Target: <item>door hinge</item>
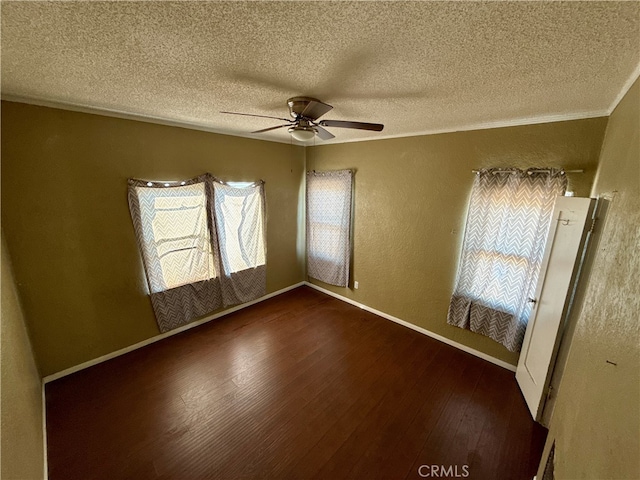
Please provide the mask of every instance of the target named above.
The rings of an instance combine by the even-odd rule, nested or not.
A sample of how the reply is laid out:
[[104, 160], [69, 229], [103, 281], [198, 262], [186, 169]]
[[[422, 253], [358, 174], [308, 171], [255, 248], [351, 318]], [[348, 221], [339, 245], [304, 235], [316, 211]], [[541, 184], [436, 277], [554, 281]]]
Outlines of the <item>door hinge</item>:
[[596, 217], [592, 219], [592, 222], [589, 231], [591, 233], [593, 233], [596, 225], [597, 219], [597, 217]]
[[547, 389], [547, 391], [545, 397], [546, 397], [544, 402], [549, 401], [553, 394], [553, 388], [550, 384]]

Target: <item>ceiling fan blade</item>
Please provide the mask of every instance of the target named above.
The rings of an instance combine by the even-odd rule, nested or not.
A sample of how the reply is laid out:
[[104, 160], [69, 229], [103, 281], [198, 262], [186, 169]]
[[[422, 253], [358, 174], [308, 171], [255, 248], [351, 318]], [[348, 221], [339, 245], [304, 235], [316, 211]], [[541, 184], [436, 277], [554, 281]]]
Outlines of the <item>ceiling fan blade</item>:
[[317, 126], [313, 127], [315, 128], [318, 136], [323, 140], [328, 140], [334, 138], [335, 138], [335, 136], [325, 129], [320, 126], [315, 125]]
[[290, 126], [290, 124], [284, 124], [286, 125], [281, 125], [267, 128], [256, 131], [250, 132], [253, 133], [261, 133], [277, 129]]
[[328, 112], [333, 108], [332, 106], [319, 101], [311, 100], [302, 112], [301, 115], [306, 118], [310, 119], [315, 120]]
[[381, 124], [369, 123], [348, 121], [332, 120], [323, 120], [319, 122], [319, 125], [326, 127], [332, 127], [347, 128], [367, 130], [374, 131], [382, 131], [385, 125]]
[[224, 111], [222, 111], [219, 113], [228, 114], [256, 117], [265, 118], [276, 119], [289, 122], [291, 123], [294, 121], [289, 119], [279, 117], [260, 115], [243, 113]]

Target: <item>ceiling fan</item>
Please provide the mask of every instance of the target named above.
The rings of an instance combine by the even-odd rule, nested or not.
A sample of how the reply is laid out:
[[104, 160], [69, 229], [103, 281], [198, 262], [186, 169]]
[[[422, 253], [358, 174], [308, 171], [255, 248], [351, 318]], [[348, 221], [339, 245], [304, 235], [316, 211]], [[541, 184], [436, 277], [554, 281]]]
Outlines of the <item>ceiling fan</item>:
[[289, 98], [287, 102], [291, 119], [262, 115], [223, 111], [220, 113], [228, 114], [276, 119], [288, 122], [284, 124], [255, 131], [251, 133], [261, 133], [281, 128], [288, 127], [288, 131], [294, 139], [303, 142], [313, 139], [316, 135], [323, 140], [328, 140], [336, 137], [323, 127], [329, 127], [348, 128], [375, 131], [382, 131], [385, 126], [381, 124], [336, 120], [317, 120], [322, 116], [331, 110], [333, 107], [314, 98], [302, 96]]

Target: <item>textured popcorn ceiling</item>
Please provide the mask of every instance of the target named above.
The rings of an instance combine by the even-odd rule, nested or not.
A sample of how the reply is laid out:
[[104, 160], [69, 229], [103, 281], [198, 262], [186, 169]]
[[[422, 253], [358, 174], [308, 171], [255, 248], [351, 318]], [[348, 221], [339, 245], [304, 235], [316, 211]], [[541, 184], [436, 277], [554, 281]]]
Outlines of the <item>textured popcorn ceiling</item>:
[[[637, 71], [640, 58], [640, 2], [634, 2], [294, 2], [3, 2], [2, 7], [2, 97], [46, 104], [85, 107], [191, 125], [223, 133], [252, 136], [247, 132], [283, 123], [274, 120], [223, 115], [221, 109], [287, 117], [286, 98], [297, 95], [315, 96], [335, 108], [322, 118], [385, 123], [382, 133], [332, 128], [336, 142], [378, 138], [608, 114]], [[287, 142], [291, 141], [284, 129], [254, 137]]]

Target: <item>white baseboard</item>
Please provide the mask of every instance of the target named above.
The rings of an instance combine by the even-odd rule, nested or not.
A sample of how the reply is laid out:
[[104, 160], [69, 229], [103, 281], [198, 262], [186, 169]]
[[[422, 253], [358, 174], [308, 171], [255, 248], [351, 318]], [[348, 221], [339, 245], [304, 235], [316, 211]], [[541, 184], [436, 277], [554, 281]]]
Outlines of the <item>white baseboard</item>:
[[494, 364], [513, 372], [517, 371], [515, 366], [494, 357], [459, 343], [413, 324], [405, 321], [393, 316], [365, 305], [306, 281], [304, 284], [308, 286], [340, 300], [355, 306], [386, 319], [394, 322], [411, 329], [454, 347]]
[[47, 376], [43, 378], [43, 385], [50, 382], [90, 367], [138, 349], [161, 340], [198, 326], [263, 301], [301, 286], [306, 282], [300, 282], [290, 286], [268, 294], [255, 300], [228, 309], [214, 314], [197, 321], [190, 323], [170, 331], [155, 336], [142, 341], [135, 344], [96, 358]]
[[503, 361], [415, 325], [388, 314], [352, 300], [306, 281], [304, 281], [276, 291], [255, 300], [217, 313], [195, 322], [190, 323], [166, 333], [160, 334], [135, 344], [47, 376], [42, 379], [42, 404], [44, 471], [44, 480], [48, 479], [47, 441], [46, 422], [46, 408], [45, 385], [50, 382], [130, 352], [211, 321], [299, 287], [305, 285], [345, 302], [386, 319], [416, 331], [504, 368], [515, 372], [516, 367]]
[[161, 340], [237, 311], [291, 290], [303, 285], [308, 286], [340, 300], [387, 319], [471, 354], [514, 372], [516, 367], [508, 363], [459, 343], [418, 326], [340, 295], [311, 283], [304, 281], [271, 293], [253, 301], [222, 311], [165, 333], [157, 335], [132, 345], [47, 376], [43, 378], [43, 410], [44, 408], [44, 384], [125, 354]]

